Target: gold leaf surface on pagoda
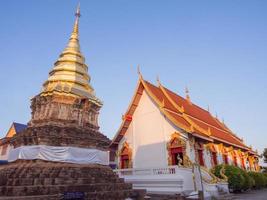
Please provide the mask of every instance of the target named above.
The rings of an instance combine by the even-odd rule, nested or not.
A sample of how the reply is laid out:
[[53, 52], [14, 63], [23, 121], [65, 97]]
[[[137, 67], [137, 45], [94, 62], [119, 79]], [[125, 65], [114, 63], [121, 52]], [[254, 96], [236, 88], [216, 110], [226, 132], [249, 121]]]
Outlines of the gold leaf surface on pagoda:
[[43, 88], [41, 94], [43, 96], [55, 94], [61, 94], [84, 98], [88, 98], [92, 100], [96, 103], [101, 105], [102, 104], [99, 99], [96, 98], [93, 87], [90, 84], [90, 77], [88, 73], [88, 68], [85, 63], [85, 59], [80, 50], [79, 37], [79, 26], [80, 10], [79, 5], [75, 14], [76, 17], [72, 33], [69, 40], [67, 45], [55, 63], [53, 68], [50, 72], [48, 78], [43, 85]]

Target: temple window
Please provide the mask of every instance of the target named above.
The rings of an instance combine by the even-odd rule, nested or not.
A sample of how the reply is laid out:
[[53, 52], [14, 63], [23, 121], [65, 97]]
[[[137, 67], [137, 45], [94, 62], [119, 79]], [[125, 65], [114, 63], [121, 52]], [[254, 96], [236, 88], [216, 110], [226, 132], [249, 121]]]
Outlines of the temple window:
[[228, 161], [228, 157], [225, 153], [223, 156], [223, 158], [224, 164], [228, 164], [229, 162]]
[[246, 169], [245, 164], [245, 160], [242, 156], [241, 160], [241, 164], [243, 169]]
[[238, 166], [237, 161], [237, 157], [235, 156], [233, 156], [233, 162], [234, 166]]
[[176, 165], [183, 166], [185, 163], [185, 153], [186, 145], [185, 141], [180, 138], [180, 134], [178, 133], [174, 133], [173, 135], [172, 133], [171, 139], [168, 143], [167, 145], [168, 155], [168, 164], [171, 165]]
[[195, 146], [197, 157], [197, 161], [200, 166], [205, 166], [204, 159], [203, 151], [204, 153], [204, 148], [202, 143], [197, 142], [196, 141]]
[[204, 166], [203, 152], [203, 150], [198, 150], [198, 157], [199, 165]]
[[215, 166], [218, 164], [217, 156], [217, 152], [216, 149], [215, 144], [211, 143], [209, 144], [208, 145], [210, 152], [211, 158], [211, 162], [214, 167]]
[[127, 142], [125, 142], [121, 150], [119, 155], [120, 161], [120, 168], [123, 169], [131, 168], [132, 166], [132, 151]]

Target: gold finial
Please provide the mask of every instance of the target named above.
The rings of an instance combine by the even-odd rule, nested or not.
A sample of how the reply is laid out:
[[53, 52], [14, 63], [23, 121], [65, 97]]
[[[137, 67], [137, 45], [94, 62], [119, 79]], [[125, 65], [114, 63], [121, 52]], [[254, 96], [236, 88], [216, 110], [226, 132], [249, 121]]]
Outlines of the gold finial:
[[81, 17], [80, 10], [80, 3], [78, 3], [77, 8], [75, 14], [76, 20], [75, 18], [75, 23], [73, 28], [73, 32], [72, 33], [71, 38], [78, 39], [79, 25], [79, 18]]
[[186, 99], [190, 104], [191, 102], [189, 94], [189, 90], [187, 86], [185, 89], [186, 97]]
[[78, 19], [81, 15], [80, 12], [80, 3], [79, 1], [76, 11], [75, 15]]
[[142, 73], [141, 75], [140, 65], [138, 63], [137, 70], [139, 77], [140, 78], [142, 79]]
[[157, 82], [159, 86], [161, 85], [159, 76], [157, 76]]

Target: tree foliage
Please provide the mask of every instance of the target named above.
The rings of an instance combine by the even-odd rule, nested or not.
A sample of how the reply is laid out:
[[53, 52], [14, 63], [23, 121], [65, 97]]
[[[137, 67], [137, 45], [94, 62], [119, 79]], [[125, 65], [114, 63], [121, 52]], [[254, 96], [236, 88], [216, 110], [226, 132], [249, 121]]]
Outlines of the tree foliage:
[[263, 154], [263, 158], [265, 163], [267, 163], [267, 148], [265, 148]]
[[[234, 192], [238, 192], [248, 190], [252, 188], [255, 189], [261, 189], [259, 188], [267, 187], [267, 174], [256, 172], [248, 172], [238, 167], [230, 165], [224, 165], [225, 173], [224, 171], [224, 173], [228, 178], [229, 189]], [[223, 165], [217, 165], [212, 171], [218, 178], [222, 178], [221, 176], [220, 171], [223, 166]]]

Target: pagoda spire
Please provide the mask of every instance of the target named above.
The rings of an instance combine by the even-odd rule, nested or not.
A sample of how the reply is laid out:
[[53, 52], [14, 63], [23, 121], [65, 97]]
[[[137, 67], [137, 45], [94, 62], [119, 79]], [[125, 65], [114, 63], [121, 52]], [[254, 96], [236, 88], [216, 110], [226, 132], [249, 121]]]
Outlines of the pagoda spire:
[[92, 100], [99, 105], [102, 104], [95, 96], [93, 87], [90, 84], [90, 77], [88, 73], [88, 68], [85, 63], [85, 59], [80, 50], [79, 37], [79, 22], [81, 14], [80, 11], [80, 4], [78, 4], [75, 14], [75, 20], [71, 35], [67, 44], [65, 48], [54, 65], [53, 69], [50, 71], [48, 79], [43, 85], [43, 89], [41, 95], [45, 96], [47, 95], [51, 95], [55, 93], [65, 95], [69, 95], [82, 98], [88, 98]]
[[65, 50], [69, 48], [73, 48], [75, 50], [80, 52], [79, 37], [79, 20], [81, 16], [80, 11], [80, 3], [79, 3], [76, 10], [75, 15], [76, 19], [75, 17], [75, 22], [73, 28], [73, 30], [70, 37], [69, 41]]

